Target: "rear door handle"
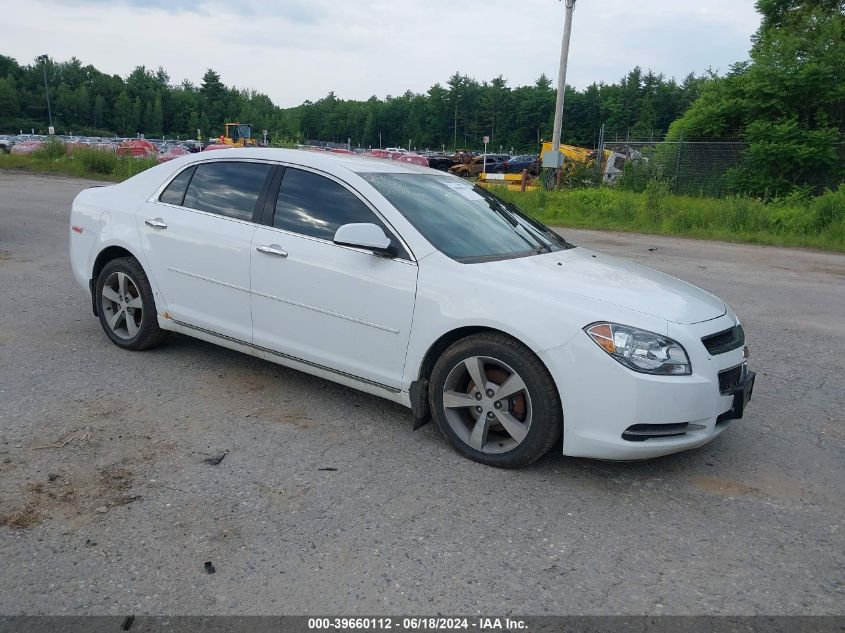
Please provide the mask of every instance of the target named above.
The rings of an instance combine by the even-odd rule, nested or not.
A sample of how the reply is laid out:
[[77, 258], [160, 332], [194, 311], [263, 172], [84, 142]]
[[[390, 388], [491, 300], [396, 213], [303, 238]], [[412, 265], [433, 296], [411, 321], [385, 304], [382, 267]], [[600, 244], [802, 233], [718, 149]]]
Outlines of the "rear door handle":
[[257, 246], [256, 249], [259, 252], [267, 255], [271, 255], [283, 258], [288, 258], [288, 253], [279, 246], [274, 244], [272, 245], [267, 245]]
[[162, 229], [167, 229], [167, 224], [160, 218], [156, 218], [152, 219], [146, 219], [145, 224], [153, 228]]

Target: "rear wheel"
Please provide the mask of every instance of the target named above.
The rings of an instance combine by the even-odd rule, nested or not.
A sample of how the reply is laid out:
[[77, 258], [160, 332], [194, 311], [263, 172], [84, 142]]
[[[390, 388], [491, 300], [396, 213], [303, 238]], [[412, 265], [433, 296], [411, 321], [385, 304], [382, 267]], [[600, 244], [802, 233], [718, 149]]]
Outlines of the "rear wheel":
[[99, 274], [96, 285], [96, 300], [100, 323], [110, 340], [121, 348], [132, 350], [144, 350], [157, 346], [163, 340], [164, 332], [159, 328], [152, 290], [145, 272], [138, 261], [133, 257], [114, 259], [107, 263]]
[[429, 396], [432, 414], [444, 435], [459, 452], [472, 459], [488, 465], [509, 468], [524, 466], [535, 461], [547, 453], [561, 435], [562, 415], [555, 383], [540, 360], [527, 348], [516, 340], [501, 334], [487, 333], [467, 337], [449, 347], [436, 363], [431, 376]]

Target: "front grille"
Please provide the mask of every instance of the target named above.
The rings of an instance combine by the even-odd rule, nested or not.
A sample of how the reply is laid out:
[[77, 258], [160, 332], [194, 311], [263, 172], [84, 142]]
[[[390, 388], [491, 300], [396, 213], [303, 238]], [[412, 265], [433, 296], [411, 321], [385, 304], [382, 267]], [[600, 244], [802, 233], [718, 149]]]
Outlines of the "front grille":
[[745, 338], [744, 331], [741, 325], [737, 324], [735, 327], [701, 338], [702, 342], [707, 349], [710, 355], [717, 355], [740, 348], [745, 344]]
[[719, 372], [718, 376], [720, 392], [724, 394], [729, 392], [737, 386], [742, 380], [745, 370], [745, 364]]

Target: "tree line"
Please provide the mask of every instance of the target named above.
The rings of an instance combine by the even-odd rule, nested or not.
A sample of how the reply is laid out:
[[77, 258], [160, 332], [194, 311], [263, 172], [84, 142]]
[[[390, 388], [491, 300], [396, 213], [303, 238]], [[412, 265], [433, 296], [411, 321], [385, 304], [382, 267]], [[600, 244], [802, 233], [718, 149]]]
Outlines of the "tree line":
[[[400, 96], [372, 97], [366, 100], [343, 100], [331, 92], [326, 97], [290, 108], [278, 108], [267, 95], [248, 89], [226, 86], [217, 71], [207, 70], [198, 86], [188, 81], [173, 86], [165, 69], [152, 70], [139, 65], [126, 77], [105, 74], [75, 58], [62, 62], [49, 59], [22, 65], [10, 57], [0, 55], [0, 132], [46, 132], [48, 116], [44, 82], [45, 69], [56, 132], [104, 136], [195, 137], [199, 128], [203, 137], [220, 135], [225, 121], [249, 122], [256, 131], [267, 129], [273, 137], [296, 141], [312, 139], [352, 144], [359, 147], [408, 146], [433, 149], [480, 146], [483, 136], [489, 136], [493, 146], [535, 151], [538, 141], [550, 138], [556, 93], [549, 78], [541, 75], [532, 85], [513, 87], [501, 76], [483, 82], [456, 72], [444, 85], [436, 84], [424, 93], [407, 92]], [[680, 82], [637, 67], [614, 84], [596, 83], [580, 91], [567, 86], [564, 137], [568, 143], [593, 147], [597, 143], [602, 124], [614, 132], [641, 137], [661, 136], [698, 96], [707, 78], [690, 75]]]

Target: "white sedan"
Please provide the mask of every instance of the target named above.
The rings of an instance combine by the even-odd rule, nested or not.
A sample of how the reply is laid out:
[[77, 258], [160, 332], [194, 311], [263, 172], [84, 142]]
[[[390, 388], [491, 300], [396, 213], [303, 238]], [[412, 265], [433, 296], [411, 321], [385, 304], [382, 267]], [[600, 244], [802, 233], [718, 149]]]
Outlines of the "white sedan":
[[251, 148], [185, 156], [153, 168], [120, 184], [85, 190], [76, 197], [71, 212], [70, 251], [74, 277], [91, 293], [93, 310], [110, 340], [129, 351], [157, 346], [167, 330], [182, 333], [250, 354], [401, 403], [411, 409], [418, 427], [432, 416], [449, 442], [462, 454], [488, 465], [517, 468], [541, 457], [561, 439], [565, 455], [621, 460], [650, 458], [701, 446], [722, 433], [732, 419], [741, 418], [753, 390], [754, 373], [747, 369], [745, 337], [737, 316], [721, 299], [671, 276], [574, 245], [486, 190], [442, 172], [391, 161], [290, 150]]

